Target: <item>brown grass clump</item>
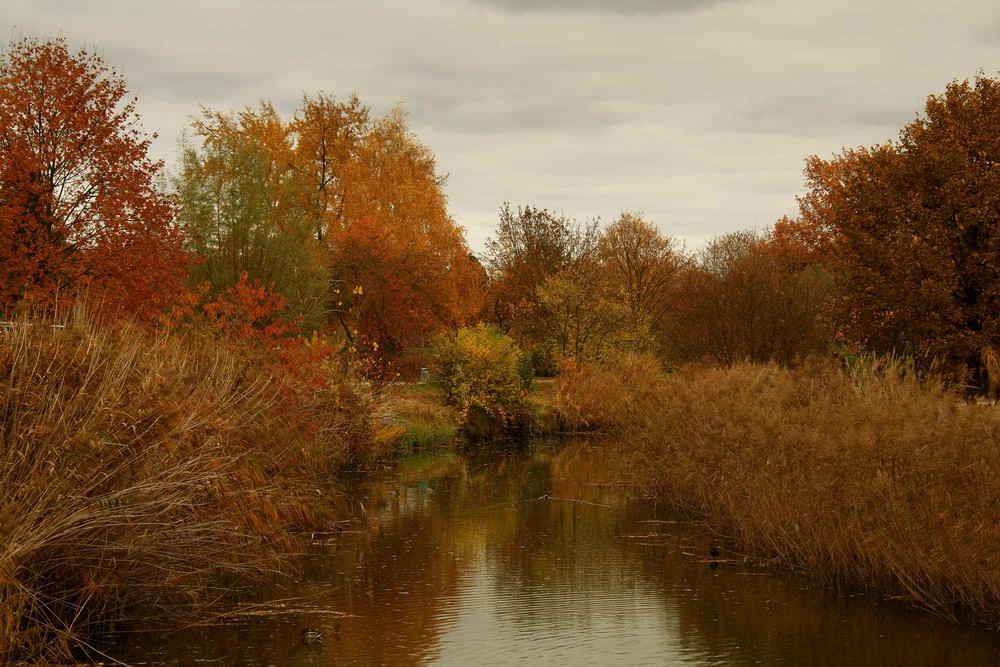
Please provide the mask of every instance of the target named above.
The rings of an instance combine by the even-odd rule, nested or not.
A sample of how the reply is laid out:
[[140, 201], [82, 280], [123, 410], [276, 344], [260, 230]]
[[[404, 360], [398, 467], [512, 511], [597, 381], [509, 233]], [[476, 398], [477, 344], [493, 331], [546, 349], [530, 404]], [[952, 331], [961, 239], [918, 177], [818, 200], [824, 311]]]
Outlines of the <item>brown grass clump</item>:
[[148, 616], [176, 611], [179, 605], [197, 610], [223, 597], [233, 583], [266, 578], [281, 570], [290, 546], [285, 519], [306, 521], [304, 505], [277, 500], [276, 487], [293, 487], [307, 460], [330, 467], [350, 456], [349, 433], [365, 430], [358, 401], [346, 386], [297, 383], [265, 371], [257, 359], [234, 355], [225, 345], [195, 337], [154, 336], [126, 325], [97, 330], [80, 314], [61, 328], [25, 321], [0, 331], [0, 662], [63, 659], [93, 635], [132, 613]]
[[601, 365], [584, 363], [570, 359], [562, 362], [556, 382], [552, 390], [552, 402], [562, 427], [575, 432], [619, 431], [636, 422], [640, 417], [636, 410], [643, 411], [659, 396], [661, 385], [661, 365], [654, 356], [643, 354], [623, 354]]
[[847, 370], [832, 362], [814, 362], [794, 371], [771, 365], [749, 365], [678, 373], [638, 405], [629, 406], [628, 444], [623, 466], [641, 486], [703, 518], [744, 553], [808, 571], [829, 585], [903, 597], [954, 620], [969, 619], [999, 627], [1000, 619], [1000, 422], [994, 408], [969, 405], [897, 359], [866, 359]]

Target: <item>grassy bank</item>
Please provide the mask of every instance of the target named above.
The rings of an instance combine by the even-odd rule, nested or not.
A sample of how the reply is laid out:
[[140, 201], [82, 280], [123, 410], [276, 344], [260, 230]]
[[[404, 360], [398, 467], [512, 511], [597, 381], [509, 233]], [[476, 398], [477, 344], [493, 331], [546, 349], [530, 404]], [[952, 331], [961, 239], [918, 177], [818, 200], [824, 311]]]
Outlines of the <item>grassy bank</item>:
[[270, 579], [282, 571], [294, 542], [288, 529], [322, 524], [328, 503], [314, 500], [330, 489], [317, 484], [317, 475], [334, 471], [371, 445], [368, 407], [362, 394], [335, 373], [316, 367], [307, 372], [284, 371], [256, 350], [190, 332], [183, 335], [157, 335], [124, 325], [97, 330], [81, 314], [64, 321], [65, 329], [27, 320], [0, 331], [0, 538], [0, 662], [60, 660], [120, 620], [204, 609], [230, 594], [237, 583]]
[[952, 619], [1000, 625], [1000, 421], [995, 408], [972, 405], [925, 381], [895, 360], [868, 360], [847, 371], [835, 363], [819, 362], [793, 371], [768, 365], [744, 365], [729, 369], [693, 369], [661, 377], [644, 362], [634, 362], [630, 381], [622, 382], [618, 369], [578, 368], [565, 373], [557, 390], [560, 410], [581, 425], [622, 432], [621, 470], [649, 492], [704, 519], [742, 554], [805, 570], [832, 587], [898, 596]]
[[[378, 402], [375, 436], [380, 445], [380, 450], [402, 454], [441, 447], [449, 447], [464, 442], [511, 437], [501, 424], [483, 418], [471, 426], [463, 420], [459, 410], [449, 402], [445, 388], [439, 383], [393, 383], [384, 388]], [[553, 395], [555, 379], [535, 379], [526, 397], [525, 426], [518, 429], [516, 436], [552, 434], [563, 427], [554, 408]]]
[[379, 406], [376, 416], [376, 437], [384, 443], [387, 450], [401, 454], [419, 450], [451, 445], [459, 435], [460, 426], [458, 411], [447, 403], [445, 391], [440, 385], [428, 383], [393, 383], [384, 388], [379, 399]]

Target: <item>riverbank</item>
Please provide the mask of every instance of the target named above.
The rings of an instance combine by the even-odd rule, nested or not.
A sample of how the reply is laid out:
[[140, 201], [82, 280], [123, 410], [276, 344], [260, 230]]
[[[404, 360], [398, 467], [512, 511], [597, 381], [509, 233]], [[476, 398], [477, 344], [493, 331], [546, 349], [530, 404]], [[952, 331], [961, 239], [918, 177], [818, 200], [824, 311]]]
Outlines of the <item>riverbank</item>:
[[622, 382], [620, 368], [579, 367], [564, 373], [556, 390], [560, 409], [587, 427], [619, 432], [622, 444], [617, 458], [621, 474], [654, 496], [706, 521], [727, 543], [732, 556], [753, 558], [805, 571], [831, 588], [902, 598], [952, 620], [1000, 627], [1000, 422], [996, 408], [971, 405], [895, 360], [868, 360], [849, 369], [823, 360], [791, 371], [771, 365], [740, 365], [730, 369], [691, 369], [664, 376], [647, 368], [628, 382]]
[[[0, 660], [65, 660], [77, 646], [130, 618], [203, 613], [254, 582], [265, 584], [287, 574], [289, 557], [298, 550], [297, 533], [328, 529], [337, 517], [337, 476], [347, 465], [394, 461], [404, 453], [460, 444], [464, 422], [440, 385], [422, 383], [389, 385], [376, 395], [328, 362], [296, 358], [283, 365], [267, 352], [200, 333], [154, 333], [129, 326], [96, 330], [82, 317], [61, 327], [28, 323], [1, 332], [0, 365], [9, 379], [0, 389], [0, 432], [3, 438], [0, 500]], [[725, 540], [726, 557], [745, 557], [806, 571], [830, 587], [904, 598], [948, 618], [1000, 627], [1000, 509], [1000, 419], [995, 408], [970, 405], [895, 362], [873, 360], [848, 369], [822, 361], [794, 370], [748, 365], [726, 370], [701, 368], [666, 374], [649, 358], [629, 356], [608, 367], [566, 365], [558, 379], [535, 379], [523, 403], [523, 436], [570, 430], [614, 432], [618, 443], [614, 456], [620, 478], [704, 521]]]
[[535, 378], [526, 396], [524, 421], [513, 434], [505, 431], [500, 424], [481, 421], [473, 425], [473, 433], [465, 429], [458, 409], [448, 403], [446, 389], [440, 384], [432, 382], [397, 382], [386, 386], [379, 396], [375, 413], [375, 438], [380, 444], [378, 448], [395, 456], [421, 450], [455, 446], [463, 442], [556, 434], [563, 426], [554, 404], [555, 378]]
[[18, 322], [0, 331], [0, 602], [0, 663], [64, 661], [89, 639], [130, 618], [154, 619], [157, 615], [200, 614], [238, 593], [241, 586], [268, 582], [286, 573], [289, 556], [297, 550], [296, 531], [316, 529], [334, 519], [337, 489], [330, 480], [346, 463], [374, 456], [370, 399], [363, 388], [327, 364], [277, 356], [273, 351], [216, 336], [211, 331], [153, 332], [128, 325], [98, 328], [78, 312], [54, 327], [49, 322]]

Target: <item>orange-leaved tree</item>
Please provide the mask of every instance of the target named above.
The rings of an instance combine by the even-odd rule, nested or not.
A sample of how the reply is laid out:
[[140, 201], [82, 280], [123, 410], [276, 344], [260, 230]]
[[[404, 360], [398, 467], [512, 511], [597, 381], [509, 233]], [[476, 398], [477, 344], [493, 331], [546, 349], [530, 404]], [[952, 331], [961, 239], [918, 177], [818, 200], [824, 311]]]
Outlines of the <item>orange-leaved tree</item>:
[[942, 95], [930, 95], [923, 115], [904, 127], [897, 142], [845, 151], [830, 160], [810, 159], [807, 169], [809, 191], [801, 202], [803, 216], [819, 221], [833, 240], [840, 291], [839, 333], [847, 343], [879, 352], [906, 352], [943, 360], [954, 369], [969, 368], [975, 378], [983, 352], [1000, 348], [1000, 171], [1000, 82], [979, 75], [975, 81], [951, 82]]
[[405, 348], [426, 344], [428, 334], [469, 323], [481, 306], [484, 283], [482, 269], [472, 257], [461, 229], [449, 215], [443, 190], [444, 179], [436, 174], [434, 155], [408, 130], [403, 113], [397, 110], [371, 124], [368, 132], [357, 142], [354, 158], [345, 164], [339, 182], [339, 222], [330, 227], [331, 267], [339, 289], [335, 304], [343, 329], [356, 348], [370, 359], [369, 369], [384, 376]]
[[44, 298], [61, 289], [72, 292], [85, 287], [110, 310], [150, 316], [164, 306], [183, 282], [188, 264], [180, 231], [175, 225], [172, 201], [155, 185], [162, 166], [148, 157], [150, 141], [141, 131], [134, 99], [128, 102], [124, 79], [97, 56], [84, 50], [73, 55], [62, 38], [45, 41], [26, 38], [11, 42], [0, 61], [0, 312], [27, 298]]
[[347, 205], [345, 198], [349, 175], [355, 170], [353, 163], [358, 157], [358, 150], [362, 140], [370, 131], [369, 109], [354, 95], [345, 102], [339, 102], [332, 96], [321, 93], [314, 97], [304, 96], [301, 109], [297, 111], [288, 128], [294, 137], [294, 167], [305, 181], [307, 194], [310, 202], [308, 214], [316, 240], [322, 241], [327, 234], [342, 229]]

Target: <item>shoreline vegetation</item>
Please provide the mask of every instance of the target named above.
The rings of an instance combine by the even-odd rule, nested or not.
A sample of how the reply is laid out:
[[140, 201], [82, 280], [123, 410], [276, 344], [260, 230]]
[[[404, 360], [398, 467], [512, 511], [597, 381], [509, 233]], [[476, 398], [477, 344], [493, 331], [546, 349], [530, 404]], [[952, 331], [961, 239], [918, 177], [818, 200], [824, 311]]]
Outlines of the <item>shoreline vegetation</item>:
[[338, 515], [335, 473], [350, 463], [373, 455], [370, 397], [338, 372], [279, 375], [277, 365], [263, 362], [258, 348], [213, 338], [209, 332], [159, 333], [124, 323], [98, 327], [86, 312], [75, 312], [58, 321], [18, 320], [0, 330], [0, 541], [0, 663], [65, 661], [90, 640], [133, 618], [210, 613], [221, 602], [234, 600], [247, 586], [267, 584], [288, 572], [289, 556], [298, 550], [296, 534], [329, 525]]
[[617, 433], [624, 444], [618, 453], [621, 474], [649, 494], [699, 518], [729, 544], [732, 555], [801, 570], [835, 591], [859, 591], [906, 600], [952, 621], [1000, 627], [1000, 527], [995, 520], [1000, 493], [1000, 414], [994, 404], [970, 403], [939, 379], [896, 357], [865, 357], [846, 364], [830, 359], [811, 360], [792, 370], [773, 364], [737, 364], [730, 368], [689, 367], [664, 376], [653, 358], [629, 357], [607, 366], [575, 365], [565, 368], [556, 387], [556, 409], [582, 429]]
[[[513, 368], [521, 356], [514, 352], [496, 362], [487, 346], [480, 361], [496, 363], [488, 385], [470, 357], [471, 383], [432, 384], [391, 382], [375, 389], [317, 342], [288, 350], [197, 321], [175, 328], [103, 321], [79, 303], [56, 317], [26, 317], [4, 322], [0, 332], [0, 594], [0, 661], [50, 664], [99, 653], [93, 641], [135, 620], [211, 614], [291, 575], [305, 535], [332, 530], [353, 511], [341, 502], [342, 473], [393, 464], [404, 452], [456, 446], [469, 440], [520, 436], [540, 429], [538, 414], [555, 423], [546, 388], [528, 395], [528, 384]], [[509, 345], [509, 340], [484, 327], [469, 335], [479, 341]], [[494, 400], [506, 381], [505, 401]], [[301, 358], [311, 347], [317, 358]], [[539, 383], [551, 391], [552, 380]]]
[[[238, 599], [241, 592], [287, 575], [302, 533], [327, 529], [339, 518], [337, 478], [346, 468], [393, 461], [406, 452], [475, 444], [489, 419], [481, 416], [470, 426], [443, 383], [391, 383], [377, 393], [331, 368], [322, 381], [283, 376], [254, 357], [253, 349], [197, 334], [157, 333], [127, 325], [96, 328], [78, 312], [61, 327], [25, 322], [5, 331], [0, 361], [8, 378], [0, 400], [4, 446], [2, 514], [0, 653], [6, 660], [63, 659], [130, 618], [205, 613]], [[870, 357], [845, 365], [830, 359], [811, 360], [794, 369], [750, 362], [725, 369], [693, 365], [668, 373], [649, 355], [625, 355], [603, 365], [565, 362], [556, 378], [537, 379], [516, 398], [528, 427], [515, 430], [496, 421], [492, 436], [591, 432], [617, 435], [619, 474], [647, 494], [698, 517], [724, 540], [731, 555], [802, 570], [835, 591], [863, 591], [907, 600], [955, 622], [1000, 625], [1000, 583], [995, 506], [1000, 485], [1000, 453], [989, 445], [1000, 438], [1000, 420], [993, 406], [970, 404], [940, 381], [899, 359]]]

